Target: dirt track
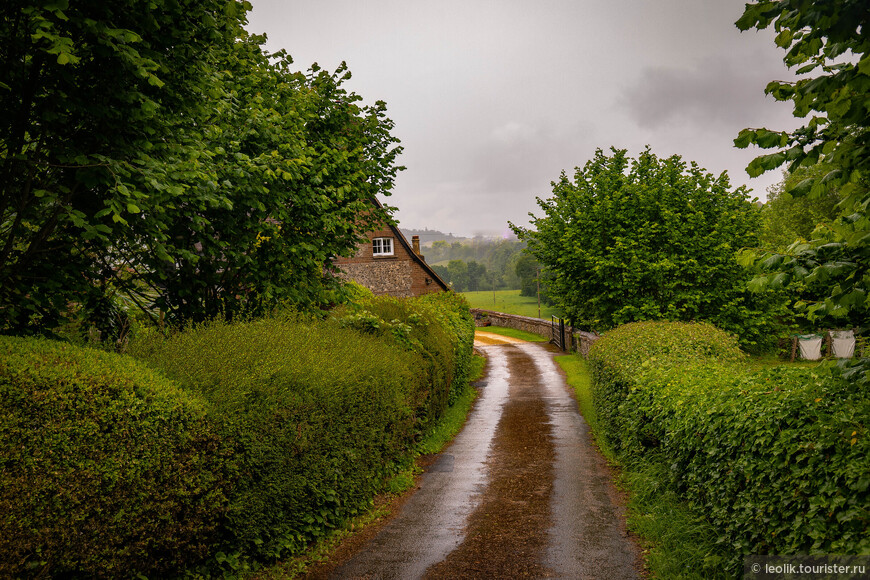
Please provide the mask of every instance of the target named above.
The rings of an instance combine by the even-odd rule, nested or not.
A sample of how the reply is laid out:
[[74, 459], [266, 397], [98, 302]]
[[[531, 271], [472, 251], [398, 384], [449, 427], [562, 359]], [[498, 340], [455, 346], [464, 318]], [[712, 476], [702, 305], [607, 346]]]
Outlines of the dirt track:
[[313, 573], [311, 577], [386, 579], [443, 578], [604, 578], [611, 580], [639, 578], [639, 550], [626, 534], [623, 513], [606, 464], [589, 439], [588, 430], [553, 358], [554, 348], [478, 332], [475, 345], [488, 357], [487, 376], [480, 386], [481, 394], [463, 432], [427, 469], [416, 492], [404, 504], [396, 517], [353, 554], [343, 554], [343, 559]]

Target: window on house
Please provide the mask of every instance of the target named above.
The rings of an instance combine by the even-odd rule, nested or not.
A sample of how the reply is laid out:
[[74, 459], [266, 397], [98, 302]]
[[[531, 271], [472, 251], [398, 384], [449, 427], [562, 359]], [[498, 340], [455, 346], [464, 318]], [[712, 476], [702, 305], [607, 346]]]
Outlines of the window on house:
[[384, 256], [393, 255], [393, 238], [373, 238], [373, 256]]

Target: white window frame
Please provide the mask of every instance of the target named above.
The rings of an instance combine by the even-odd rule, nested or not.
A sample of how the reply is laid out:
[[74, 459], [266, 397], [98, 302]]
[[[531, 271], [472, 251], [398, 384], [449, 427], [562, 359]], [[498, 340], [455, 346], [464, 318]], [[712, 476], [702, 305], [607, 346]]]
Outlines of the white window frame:
[[381, 237], [372, 239], [372, 254], [374, 257], [383, 256], [390, 256], [394, 255], [394, 246], [392, 237]]

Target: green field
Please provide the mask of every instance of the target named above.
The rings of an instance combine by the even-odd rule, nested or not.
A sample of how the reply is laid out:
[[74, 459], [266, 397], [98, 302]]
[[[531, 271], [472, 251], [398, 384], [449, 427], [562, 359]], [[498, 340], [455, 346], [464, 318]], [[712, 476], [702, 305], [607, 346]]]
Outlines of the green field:
[[490, 310], [510, 314], [547, 319], [552, 315], [561, 316], [561, 312], [556, 307], [541, 305], [539, 314], [537, 301], [535, 297], [520, 296], [520, 290], [485, 291], [467, 292], [461, 293], [466, 299], [471, 307]]
[[495, 326], [487, 326], [476, 329], [476, 330], [519, 339], [530, 342], [548, 342], [549, 338], [541, 335], [517, 329]]

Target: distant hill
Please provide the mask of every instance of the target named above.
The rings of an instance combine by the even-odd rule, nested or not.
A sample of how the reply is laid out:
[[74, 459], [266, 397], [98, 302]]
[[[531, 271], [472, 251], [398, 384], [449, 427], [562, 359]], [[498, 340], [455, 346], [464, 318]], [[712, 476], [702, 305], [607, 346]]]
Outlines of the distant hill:
[[399, 229], [406, 238], [410, 240], [413, 235], [418, 235], [422, 245], [426, 245], [436, 241], [460, 242], [472, 239], [460, 236], [455, 236], [451, 233], [445, 233], [437, 230], [423, 229], [412, 229], [400, 227]]
[[[464, 243], [484, 243], [495, 242], [504, 239], [500, 236], [489, 236], [477, 235], [473, 237], [459, 236], [437, 230], [423, 229], [415, 229], [400, 227], [400, 230], [406, 238], [410, 240], [413, 235], [418, 235], [420, 238], [421, 245], [430, 245], [436, 241], [445, 241], [451, 244], [455, 242]], [[510, 236], [510, 239], [516, 240], [516, 236]]]

